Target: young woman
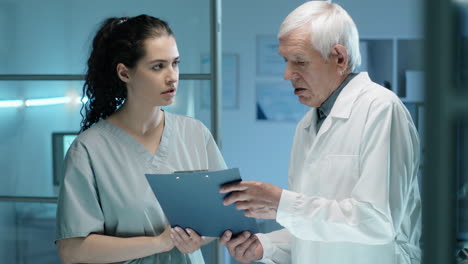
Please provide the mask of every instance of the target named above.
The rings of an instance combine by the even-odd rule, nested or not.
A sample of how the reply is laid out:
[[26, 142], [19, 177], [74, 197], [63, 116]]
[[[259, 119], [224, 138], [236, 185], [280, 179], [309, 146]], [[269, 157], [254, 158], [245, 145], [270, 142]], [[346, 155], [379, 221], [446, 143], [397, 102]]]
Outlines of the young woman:
[[164, 21], [147, 15], [141, 15], [136, 17], [107, 19], [97, 33], [93, 41], [92, 51], [88, 61], [88, 69], [83, 90], [89, 99], [84, 109], [85, 114], [81, 124], [81, 132], [67, 153], [65, 174], [59, 197], [57, 216], [57, 243], [60, 256], [65, 263], [178, 263], [204, 263], [199, 247], [212, 239], [199, 237], [194, 230], [171, 229], [160, 206], [145, 177], [145, 173], [171, 173], [175, 171], [204, 169], [217, 170], [227, 167], [208, 129], [198, 120], [162, 111], [161, 106], [172, 104], [178, 88], [179, 66], [179, 55], [174, 34]]

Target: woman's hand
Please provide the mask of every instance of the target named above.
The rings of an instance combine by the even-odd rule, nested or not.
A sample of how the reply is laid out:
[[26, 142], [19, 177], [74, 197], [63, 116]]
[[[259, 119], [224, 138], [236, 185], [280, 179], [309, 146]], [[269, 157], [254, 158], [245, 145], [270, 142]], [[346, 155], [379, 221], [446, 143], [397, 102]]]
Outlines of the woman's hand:
[[171, 228], [171, 237], [174, 244], [179, 250], [182, 253], [187, 254], [192, 253], [199, 249], [208, 239], [204, 237], [199, 236], [195, 231], [189, 228], [185, 230], [179, 227]]
[[174, 248], [174, 244], [172, 239], [171, 238], [171, 228], [172, 227], [168, 226], [163, 233], [156, 237], [157, 245], [156, 245], [158, 249], [159, 252], [166, 252], [171, 250]]

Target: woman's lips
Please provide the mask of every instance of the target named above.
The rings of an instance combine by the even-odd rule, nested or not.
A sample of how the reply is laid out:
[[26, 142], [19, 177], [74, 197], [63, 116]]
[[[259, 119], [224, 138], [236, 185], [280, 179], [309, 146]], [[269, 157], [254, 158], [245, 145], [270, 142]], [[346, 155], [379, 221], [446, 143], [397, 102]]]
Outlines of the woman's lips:
[[161, 93], [162, 94], [171, 94], [169, 95], [174, 94], [175, 94], [176, 90], [177, 89], [173, 88], [166, 91]]

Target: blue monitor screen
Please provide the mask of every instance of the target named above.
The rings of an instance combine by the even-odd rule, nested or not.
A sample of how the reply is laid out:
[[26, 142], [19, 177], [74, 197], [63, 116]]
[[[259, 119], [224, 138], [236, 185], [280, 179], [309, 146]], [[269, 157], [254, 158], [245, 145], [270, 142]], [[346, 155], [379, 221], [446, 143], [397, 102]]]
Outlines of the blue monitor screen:
[[64, 171], [64, 158], [70, 146], [74, 140], [78, 136], [78, 132], [53, 132], [52, 135], [52, 145], [53, 167], [53, 183], [55, 186], [59, 186], [62, 180]]

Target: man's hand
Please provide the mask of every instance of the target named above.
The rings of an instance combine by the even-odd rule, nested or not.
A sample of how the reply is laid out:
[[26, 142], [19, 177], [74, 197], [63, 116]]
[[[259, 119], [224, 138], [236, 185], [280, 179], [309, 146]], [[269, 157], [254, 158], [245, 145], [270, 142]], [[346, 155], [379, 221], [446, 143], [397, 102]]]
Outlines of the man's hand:
[[249, 232], [245, 231], [237, 237], [232, 238], [232, 231], [226, 231], [220, 239], [220, 244], [226, 246], [231, 256], [241, 263], [249, 263], [254, 261], [259, 260], [263, 257], [263, 248], [260, 242], [257, 237]]
[[174, 244], [179, 250], [181, 253], [188, 254], [192, 253], [199, 249], [204, 243], [205, 239], [205, 237], [200, 237], [196, 232], [191, 229], [187, 228], [186, 231], [179, 227], [176, 227], [171, 229], [171, 238]]
[[268, 219], [276, 219], [277, 211], [282, 192], [282, 189], [274, 185], [265, 182], [247, 181], [243, 181], [241, 182], [232, 183], [221, 186], [220, 193], [232, 193], [224, 199], [224, 205], [229, 205], [235, 203], [238, 210], [244, 210], [244, 214], [249, 217]]

